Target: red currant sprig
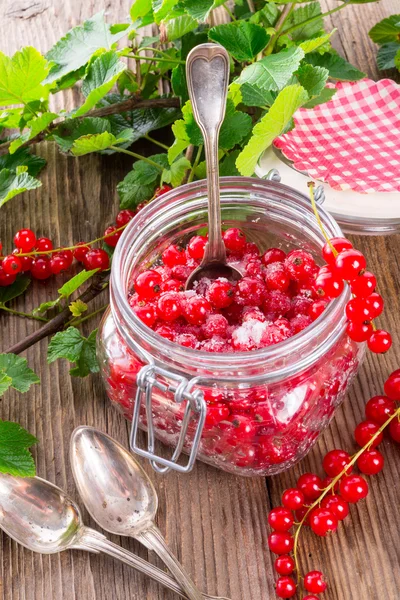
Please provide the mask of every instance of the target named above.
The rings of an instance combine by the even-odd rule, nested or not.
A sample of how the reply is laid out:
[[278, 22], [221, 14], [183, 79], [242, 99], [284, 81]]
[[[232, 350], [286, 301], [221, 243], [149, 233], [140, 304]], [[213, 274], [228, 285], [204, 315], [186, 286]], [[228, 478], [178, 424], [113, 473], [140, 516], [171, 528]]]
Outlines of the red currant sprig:
[[363, 253], [353, 248], [352, 244], [348, 239], [339, 237], [329, 239], [320, 219], [315, 201], [313, 187], [314, 183], [310, 182], [309, 186], [312, 206], [322, 232], [327, 241], [322, 251], [323, 257], [327, 264], [320, 269], [316, 278], [315, 284], [318, 295], [325, 299], [330, 300], [339, 296], [343, 292], [345, 282], [349, 284], [353, 297], [346, 305], [346, 315], [348, 319], [347, 334], [352, 340], [359, 343], [367, 342], [369, 349], [375, 353], [383, 353], [388, 351], [393, 343], [390, 333], [382, 329], [375, 329], [374, 320], [383, 312], [384, 302], [382, 298], [376, 291], [376, 278], [372, 273], [366, 270], [367, 263]]
[[[279, 556], [275, 562], [275, 569], [280, 576], [275, 586], [278, 598], [293, 598], [302, 581], [306, 592], [312, 594], [321, 594], [328, 588], [322, 572], [312, 571], [302, 577], [299, 568], [297, 554], [300, 536], [303, 526], [308, 525], [316, 535], [323, 537], [335, 531], [340, 521], [344, 520], [349, 513], [349, 505], [358, 502], [368, 495], [368, 484], [365, 478], [352, 472], [355, 466], [364, 475], [371, 476], [380, 472], [384, 465], [384, 457], [376, 448], [383, 439], [383, 433], [387, 428], [393, 440], [400, 443], [400, 409], [395, 402], [400, 402], [400, 369], [392, 373], [385, 383], [384, 389], [387, 396], [375, 396], [368, 401], [365, 412], [367, 419], [356, 427], [355, 438], [361, 449], [352, 456], [344, 450], [335, 449], [327, 453], [323, 460], [323, 468], [328, 477], [324, 481], [316, 474], [306, 473], [298, 479], [296, 488], [287, 489], [282, 496], [282, 506], [275, 508], [269, 513], [268, 522], [273, 530], [268, 539], [269, 549]], [[314, 600], [315, 596], [307, 596], [302, 600]], [[290, 531], [294, 525], [296, 530], [293, 536]]]

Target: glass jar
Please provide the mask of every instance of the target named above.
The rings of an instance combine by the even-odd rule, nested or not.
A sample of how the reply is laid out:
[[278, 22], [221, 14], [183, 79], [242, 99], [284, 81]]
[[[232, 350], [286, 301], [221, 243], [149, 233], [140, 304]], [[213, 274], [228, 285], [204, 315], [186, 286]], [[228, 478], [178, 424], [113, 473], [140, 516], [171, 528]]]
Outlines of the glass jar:
[[[130, 307], [127, 296], [138, 273], [156, 263], [164, 249], [171, 243], [186, 245], [191, 236], [205, 232], [207, 221], [207, 198], [205, 181], [185, 185], [162, 196], [142, 209], [129, 224], [115, 251], [111, 277], [111, 308], [104, 318], [99, 335], [98, 353], [108, 396], [129, 420], [134, 412], [131, 447], [137, 453], [150, 459], [155, 470], [164, 471], [171, 467], [181, 471], [190, 470], [196, 457], [207, 463], [232, 473], [248, 476], [275, 474], [291, 467], [307, 453], [331, 419], [360, 363], [365, 346], [351, 342], [346, 333], [345, 305], [351, 295], [347, 286], [340, 297], [331, 302], [319, 318], [303, 331], [281, 343], [260, 350], [222, 354], [200, 351], [178, 345], [158, 335], [139, 320]], [[285, 249], [304, 248], [313, 254], [317, 262], [321, 263], [321, 250], [324, 240], [306, 196], [281, 183], [250, 178], [231, 177], [221, 179], [222, 220], [225, 227], [239, 226], [244, 231], [248, 241], [255, 241], [262, 251], [273, 246]], [[154, 436], [174, 449], [172, 462], [154, 455]], [[321, 208], [320, 217], [329, 237], [342, 235], [339, 225]], [[136, 432], [137, 426], [148, 431], [148, 449], [138, 446]], [[191, 457], [184, 467], [177, 461], [182, 450]]]

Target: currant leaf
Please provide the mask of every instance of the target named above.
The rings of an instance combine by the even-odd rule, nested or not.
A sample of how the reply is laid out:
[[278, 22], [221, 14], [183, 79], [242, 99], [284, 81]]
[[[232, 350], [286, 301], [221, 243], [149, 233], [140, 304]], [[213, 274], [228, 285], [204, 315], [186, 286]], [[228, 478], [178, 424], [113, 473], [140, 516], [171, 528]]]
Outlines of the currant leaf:
[[294, 72], [298, 69], [300, 62], [304, 57], [304, 51], [300, 48], [294, 47], [287, 50], [283, 50], [277, 54], [268, 56], [250, 65], [243, 70], [236, 82], [241, 85], [245, 83], [257, 85], [261, 89], [269, 91], [279, 91], [289, 82]]
[[3, 305], [15, 298], [23, 294], [29, 286], [31, 282], [30, 278], [24, 275], [19, 275], [13, 284], [5, 287], [0, 287], [0, 305]]
[[98, 268], [93, 270], [83, 270], [66, 282], [62, 287], [58, 289], [58, 292], [61, 297], [68, 298], [96, 273], [98, 272]]
[[306, 55], [304, 60], [310, 65], [326, 68], [329, 72], [329, 77], [332, 79], [344, 81], [357, 81], [364, 78], [366, 74], [360, 71], [338, 55], [329, 53], [321, 54], [313, 52]]
[[183, 15], [170, 20], [163, 24], [164, 32], [162, 35], [162, 40], [164, 43], [171, 42], [180, 38], [189, 32], [193, 31], [197, 26], [197, 21], [188, 15]]
[[38, 134], [47, 129], [50, 124], [58, 117], [58, 114], [50, 112], [46, 112], [39, 116], [29, 121], [29, 129], [25, 132], [18, 138], [11, 143], [9, 149], [10, 154], [14, 154], [24, 143], [32, 139], [38, 135]]
[[210, 29], [209, 34], [209, 38], [225, 47], [236, 60], [241, 61], [247, 61], [252, 59], [265, 48], [270, 38], [263, 27], [254, 23], [250, 23], [245, 21], [239, 21], [232, 23], [218, 25]]
[[304, 41], [299, 44], [299, 47], [303, 50], [305, 54], [312, 52], [324, 45], [329, 41], [331, 37], [337, 30], [335, 27], [331, 32], [321, 36]]
[[325, 103], [332, 99], [337, 92], [336, 88], [324, 88], [319, 95], [310, 100], [303, 105], [302, 108], [311, 109], [318, 105]]
[[87, 311], [88, 307], [86, 303], [79, 299], [77, 299], [77, 300], [70, 303], [69, 308], [71, 313], [74, 317], [78, 317], [82, 315], [83, 313]]
[[5, 168], [0, 171], [0, 207], [12, 198], [19, 194], [28, 190], [36, 189], [42, 185], [40, 181], [31, 176], [28, 172], [20, 172], [12, 171], [9, 169]]
[[47, 97], [49, 92], [49, 86], [42, 85], [50, 69], [50, 63], [34, 48], [28, 46], [15, 53], [11, 58], [0, 51], [0, 105], [4, 106], [8, 105], [23, 104]]
[[381, 45], [393, 42], [400, 43], [400, 14], [396, 14], [384, 19], [379, 22], [369, 31], [369, 35], [373, 42], [377, 44]]
[[72, 155], [79, 156], [94, 152], [98, 152], [123, 143], [132, 142], [133, 137], [131, 129], [126, 129], [119, 134], [118, 138], [108, 131], [98, 134], [93, 134], [85, 135], [75, 140], [71, 148]]
[[[283, 33], [290, 28], [296, 26], [296, 27], [290, 34], [293, 41], [303, 41], [316, 36], [322, 31], [323, 33], [323, 19], [318, 15], [321, 15], [321, 7], [319, 2], [309, 2], [309, 3], [296, 9], [288, 19], [286, 23], [287, 25], [283, 31]], [[314, 19], [310, 22], [307, 22], [312, 19]]]
[[[156, 188], [159, 184], [161, 175], [160, 170], [144, 161], [139, 160], [134, 163], [131, 171], [126, 176], [123, 181], [118, 184], [117, 189], [120, 199], [120, 204], [121, 208], [134, 208], [140, 203], [150, 199], [153, 195]], [[164, 168], [168, 168], [168, 159], [166, 154], [159, 154], [148, 157], [153, 161], [159, 164]]]
[[314, 67], [308, 64], [302, 64], [297, 72], [296, 76], [303, 88], [306, 89], [310, 99], [317, 97], [321, 94], [329, 75], [329, 71], [322, 67]]
[[109, 121], [103, 118], [89, 117], [85, 117], [79, 120], [69, 119], [60, 124], [53, 134], [53, 137], [62, 151], [66, 153], [70, 151], [75, 141], [83, 136], [99, 134], [106, 132], [106, 131], [111, 132], [112, 127]]
[[397, 67], [395, 63], [396, 55], [400, 49], [399, 43], [391, 42], [382, 45], [379, 49], [377, 55], [377, 65], [380, 70], [385, 70]]
[[15, 172], [18, 166], [26, 166], [28, 174], [35, 178], [46, 164], [45, 159], [30, 153], [27, 148], [22, 148], [11, 154], [5, 154], [0, 156], [0, 170], [5, 168]]
[[35, 476], [36, 472], [35, 466], [33, 458], [28, 449], [37, 443], [37, 439], [18, 424], [12, 422], [0, 420], [0, 472], [12, 475], [12, 476], [29, 477]]
[[29, 366], [26, 359], [11, 353], [4, 354], [0, 354], [0, 375], [6, 374], [11, 380], [10, 386], [22, 393], [27, 392], [32, 385], [40, 382], [39, 378]]
[[192, 166], [190, 162], [186, 157], [181, 157], [176, 160], [171, 164], [169, 168], [165, 169], [162, 174], [161, 183], [165, 182], [170, 183], [173, 187], [177, 187], [182, 184], [183, 179], [187, 170]]

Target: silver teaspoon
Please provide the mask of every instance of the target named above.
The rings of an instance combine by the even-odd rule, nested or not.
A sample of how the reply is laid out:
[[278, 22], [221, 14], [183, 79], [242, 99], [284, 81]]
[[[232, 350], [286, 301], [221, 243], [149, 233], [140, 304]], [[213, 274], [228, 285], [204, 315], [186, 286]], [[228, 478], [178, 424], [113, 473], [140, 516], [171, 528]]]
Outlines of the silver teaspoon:
[[223, 277], [233, 281], [239, 280], [242, 276], [239, 270], [227, 264], [225, 245], [222, 238], [219, 175], [218, 147], [219, 131], [225, 115], [226, 103], [229, 78], [229, 57], [226, 49], [217, 44], [208, 43], [199, 45], [192, 49], [187, 58], [186, 71], [189, 95], [192, 104], [194, 117], [203, 134], [207, 172], [208, 214], [209, 227], [208, 240], [202, 261], [199, 267], [192, 272], [186, 283], [186, 289], [192, 289], [195, 283], [205, 277], [212, 280]]
[[196, 587], [172, 553], [161, 533], [153, 522], [158, 508], [158, 499], [155, 488], [145, 472], [128, 450], [107, 435], [91, 427], [81, 426], [72, 433], [70, 452], [72, 470], [79, 493], [87, 509], [95, 521], [105, 530], [118, 535], [133, 537], [158, 554], [191, 600], [203, 600], [203, 595]]
[[[40, 478], [20, 478], [0, 473], [0, 528], [17, 542], [29, 550], [43, 554], [54, 554], [69, 549], [83, 550], [95, 553], [103, 553], [117, 559], [143, 573], [184, 598], [188, 597], [172, 577], [146, 561], [113, 543], [100, 533], [84, 525], [78, 506], [61, 489], [49, 482]], [[203, 600], [215, 600], [210, 597], [204, 596]]]

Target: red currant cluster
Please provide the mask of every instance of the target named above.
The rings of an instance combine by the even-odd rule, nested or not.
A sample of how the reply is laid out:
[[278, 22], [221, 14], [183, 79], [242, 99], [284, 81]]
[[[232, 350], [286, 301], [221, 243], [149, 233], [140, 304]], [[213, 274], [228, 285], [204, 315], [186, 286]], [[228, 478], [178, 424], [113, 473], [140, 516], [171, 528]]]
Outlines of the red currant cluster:
[[348, 319], [347, 333], [351, 339], [357, 342], [367, 342], [370, 350], [376, 353], [383, 353], [389, 350], [392, 344], [391, 336], [387, 331], [375, 328], [373, 322], [383, 311], [384, 302], [380, 294], [376, 292], [376, 279], [372, 272], [366, 271], [366, 259], [360, 251], [356, 250], [348, 239], [338, 237], [328, 240], [322, 251], [323, 257], [327, 264], [320, 269], [316, 279], [317, 292], [321, 297], [329, 299], [336, 298], [342, 293], [345, 281], [349, 284], [353, 297], [346, 306], [346, 315]]
[[[355, 441], [362, 448], [352, 456], [346, 451], [339, 449], [332, 450], [325, 455], [322, 465], [327, 476], [322, 480], [317, 474], [306, 473], [298, 479], [296, 488], [287, 489], [282, 496], [282, 506], [274, 509], [269, 513], [268, 522], [273, 530], [268, 539], [269, 549], [279, 556], [275, 562], [275, 569], [280, 576], [276, 584], [277, 597], [282, 598], [292, 598], [296, 593], [301, 580], [297, 560], [297, 544], [302, 526], [309, 526], [316, 535], [324, 537], [337, 529], [338, 525], [349, 513], [349, 504], [356, 503], [368, 495], [368, 483], [362, 476], [352, 473], [355, 464], [363, 475], [375, 475], [383, 469], [384, 463], [383, 455], [375, 448], [382, 442], [384, 430], [388, 427], [390, 436], [400, 444], [400, 409], [395, 402], [400, 402], [400, 369], [392, 373], [385, 383], [384, 390], [386, 395], [372, 397], [366, 405], [366, 419], [355, 428]], [[320, 594], [326, 590], [327, 584], [321, 572], [312, 571], [304, 576], [304, 589], [311, 594]], [[297, 529], [294, 537], [289, 531], [294, 525]], [[318, 600], [313, 596], [307, 596], [302, 600]], [[291, 575], [296, 572], [297, 584]]]

